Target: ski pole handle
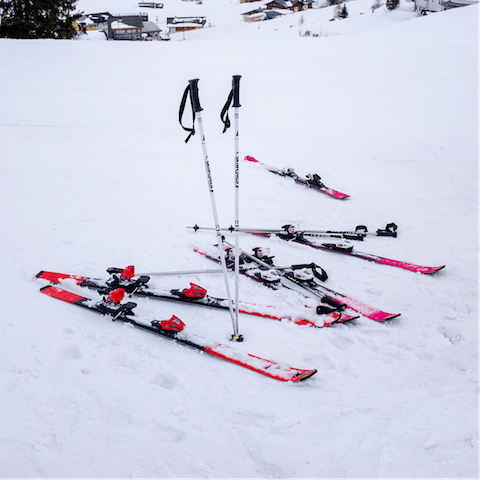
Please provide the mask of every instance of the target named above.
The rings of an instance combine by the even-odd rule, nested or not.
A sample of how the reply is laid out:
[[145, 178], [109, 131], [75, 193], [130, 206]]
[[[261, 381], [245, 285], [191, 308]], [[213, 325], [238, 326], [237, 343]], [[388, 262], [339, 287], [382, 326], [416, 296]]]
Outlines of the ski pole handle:
[[199, 112], [203, 110], [201, 107], [199, 99], [198, 90], [198, 83], [199, 79], [191, 79], [193, 80], [189, 80], [191, 96], [192, 104], [192, 108], [195, 113]]
[[397, 225], [394, 223], [390, 223], [386, 225], [385, 229], [378, 229], [376, 233], [378, 237], [379, 236], [386, 236], [397, 237]]
[[232, 81], [233, 101], [233, 107], [241, 107], [240, 102], [240, 97], [239, 99], [240, 93], [240, 81], [241, 75], [234, 75]]

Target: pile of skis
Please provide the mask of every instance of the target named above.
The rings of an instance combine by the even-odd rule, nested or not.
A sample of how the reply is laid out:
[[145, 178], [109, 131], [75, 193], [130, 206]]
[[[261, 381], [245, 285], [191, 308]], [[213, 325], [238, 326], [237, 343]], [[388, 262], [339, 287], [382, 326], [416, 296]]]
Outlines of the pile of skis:
[[[220, 344], [205, 344], [185, 332], [185, 323], [176, 316], [163, 320], [152, 320], [135, 316], [134, 310], [137, 304], [130, 301], [121, 303], [126, 295], [173, 301], [205, 306], [212, 308], [228, 308], [224, 299], [210, 297], [204, 288], [192, 283], [187, 289], [164, 291], [150, 289], [148, 285], [150, 278], [146, 276], [135, 276], [134, 267], [130, 266], [124, 269], [109, 267], [110, 278], [105, 280], [82, 276], [44, 271], [39, 272], [36, 278], [50, 282], [40, 290], [43, 294], [109, 317], [114, 321], [121, 321], [179, 343], [254, 371], [280, 381], [299, 382], [315, 374], [316, 369], [300, 369], [269, 360]], [[243, 313], [279, 320], [283, 319], [273, 313], [262, 313], [262, 309], [252, 304], [242, 303]], [[78, 294], [62, 287], [71, 287], [71, 282], [81, 287], [94, 290], [104, 297], [96, 301], [88, 296]], [[292, 318], [290, 320], [301, 325], [320, 326], [312, 322]], [[341, 316], [331, 315], [331, 322], [340, 320]]]
[[[40, 289], [43, 294], [106, 316], [115, 321], [121, 321], [213, 356], [281, 381], [299, 382], [315, 374], [317, 369], [299, 369], [220, 344], [210, 344], [187, 332], [185, 323], [175, 316], [162, 320], [148, 319], [135, 315], [136, 305], [129, 298], [149, 298], [229, 311], [233, 328], [232, 341], [242, 342], [243, 337], [239, 332], [239, 313], [251, 315], [256, 317], [289, 322], [306, 327], [325, 327], [354, 320], [360, 315], [375, 321], [383, 322], [397, 317], [401, 314], [386, 312], [324, 286], [328, 276], [324, 269], [313, 262], [286, 266], [276, 266], [268, 249], [256, 248], [250, 254], [239, 248], [240, 232], [265, 237], [275, 236], [280, 239], [314, 248], [425, 274], [433, 274], [445, 266], [428, 267], [360, 252], [354, 248], [353, 242], [362, 241], [368, 236], [397, 237], [397, 225], [390, 223], [372, 233], [363, 224], [350, 231], [320, 230], [300, 230], [295, 225], [287, 224], [278, 229], [239, 228], [239, 140], [240, 74], [232, 77], [232, 88], [220, 116], [226, 131], [231, 125], [228, 113], [230, 106], [234, 108], [234, 165], [235, 209], [234, 226], [220, 229], [206, 145], [198, 91], [198, 79], [190, 80], [180, 104], [179, 117], [180, 125], [189, 133], [186, 142], [196, 133], [195, 123], [199, 131], [215, 228], [191, 226], [195, 230], [215, 230], [217, 242], [214, 250], [195, 248], [196, 252], [221, 265], [221, 270], [206, 270], [182, 272], [156, 272], [136, 275], [134, 267], [108, 269], [109, 278], [103, 279], [45, 271], [39, 272], [36, 278], [49, 283]], [[276, 306], [262, 305], [239, 301], [239, 278], [241, 274], [274, 290], [282, 289], [296, 296], [299, 303], [297, 311], [287, 312]], [[208, 295], [205, 288], [193, 283], [186, 288], [174, 289], [163, 289], [151, 287], [151, 276], [223, 272], [227, 299]], [[245, 161], [252, 162], [281, 177], [291, 178], [298, 184], [340, 200], [346, 200], [349, 195], [327, 187], [316, 173], [301, 177], [291, 168], [280, 169], [263, 163], [247, 155]], [[192, 107], [193, 127], [185, 127], [182, 121], [188, 98]], [[228, 271], [235, 272], [235, 293], [231, 295]], [[235, 244], [225, 241], [224, 232], [235, 233]], [[95, 291], [94, 298], [84, 295], [79, 287]]]

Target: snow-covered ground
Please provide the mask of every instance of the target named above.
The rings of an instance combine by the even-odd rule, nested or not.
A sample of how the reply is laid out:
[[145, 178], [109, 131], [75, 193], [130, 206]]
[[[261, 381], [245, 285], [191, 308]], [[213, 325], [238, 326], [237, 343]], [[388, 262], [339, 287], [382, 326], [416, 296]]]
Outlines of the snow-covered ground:
[[[473, 478], [478, 476], [478, 88], [477, 5], [417, 18], [410, 2], [389, 13], [383, 7], [371, 14], [371, 0], [348, 2], [349, 19], [331, 22], [333, 8], [318, 9], [256, 24], [242, 23], [240, 13], [260, 6], [223, 0], [204, 0], [203, 4], [165, 0], [165, 9], [147, 12], [162, 25], [167, 16], [205, 15], [213, 28], [173, 35], [170, 42], [30, 41], [0, 40], [1, 92], [0, 254], [2, 305], [0, 316], [0, 477], [352, 478]], [[216, 241], [213, 233], [194, 233], [186, 226], [213, 224], [199, 135], [188, 141], [178, 122], [178, 105], [189, 79], [198, 77], [205, 132], [221, 225], [233, 223], [233, 130], [223, 135], [219, 116], [235, 74], [241, 74], [240, 157], [251, 155], [268, 164], [319, 173], [326, 184], [352, 196], [345, 201], [334, 200], [242, 161], [240, 173], [240, 213], [242, 226], [274, 228], [293, 222], [304, 228], [351, 229], [363, 223], [373, 230], [395, 221], [399, 238], [369, 237], [356, 249], [424, 265], [447, 265], [438, 275], [427, 276], [271, 239], [242, 236], [242, 249], [268, 245], [280, 264], [315, 262], [327, 270], [329, 287], [401, 316], [385, 324], [362, 317], [349, 324], [317, 329], [241, 315], [239, 328], [246, 340], [234, 348], [301, 368], [318, 368], [318, 374], [299, 384], [282, 383], [41, 295], [35, 274], [47, 270], [106, 277], [106, 267], [135, 265], [138, 272], [212, 268], [212, 264], [192, 251], [192, 245], [208, 248]], [[139, 299], [139, 311], [152, 318], [182, 317], [190, 333], [211, 342], [228, 343], [232, 328], [228, 313]], [[206, 287], [213, 296], [226, 294], [219, 275], [155, 278], [158, 285], [184, 289], [192, 281]], [[242, 278], [241, 298], [264, 304], [289, 305], [293, 299]], [[79, 11], [128, 13], [140, 10], [132, 0], [79, 0]], [[307, 29], [321, 36], [299, 36]], [[102, 39], [91, 32], [86, 39]]]

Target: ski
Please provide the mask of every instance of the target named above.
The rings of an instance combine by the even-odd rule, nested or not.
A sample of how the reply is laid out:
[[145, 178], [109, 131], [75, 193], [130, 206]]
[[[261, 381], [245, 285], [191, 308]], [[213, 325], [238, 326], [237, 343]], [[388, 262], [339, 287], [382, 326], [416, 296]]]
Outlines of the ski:
[[107, 298], [96, 302], [90, 298], [76, 294], [55, 286], [49, 285], [39, 290], [44, 294], [56, 299], [85, 308], [100, 314], [110, 316], [112, 320], [120, 320], [136, 327], [175, 341], [180, 344], [193, 348], [215, 357], [220, 358], [240, 366], [277, 380], [287, 382], [300, 382], [314, 375], [318, 371], [314, 369], [298, 369], [237, 350], [223, 344], [203, 345], [194, 341], [183, 332], [185, 325], [181, 320], [174, 316], [167, 320], [157, 320], [149, 321], [131, 318], [134, 314], [133, 310], [136, 306], [134, 302], [120, 303], [125, 293], [121, 288], [111, 291]]
[[[128, 295], [189, 304], [227, 310], [229, 309], [228, 300], [208, 295], [205, 288], [190, 282], [190, 287], [182, 290], [151, 289], [146, 285], [151, 277], [145, 276], [134, 277], [134, 267], [130, 266], [125, 269], [111, 268], [107, 270], [112, 276], [107, 280], [89, 277], [45, 271], [38, 272], [36, 278], [58, 284], [72, 279], [77, 285], [95, 290], [102, 294], [106, 294], [117, 288], [123, 288]], [[330, 326], [334, 323], [338, 322], [342, 323], [347, 320], [347, 316], [343, 315], [339, 312], [333, 312], [318, 318], [313, 308], [305, 307], [306, 315], [283, 315], [278, 308], [272, 306], [255, 304], [247, 302], [239, 302], [239, 313], [280, 321], [291, 322], [300, 325], [320, 328]]]
[[[239, 231], [268, 238], [274, 235], [283, 240], [308, 246], [312, 248], [338, 253], [358, 258], [380, 264], [382, 264], [424, 274], [433, 274], [446, 267], [444, 265], [431, 267], [419, 265], [408, 262], [396, 260], [372, 254], [356, 251], [353, 246], [348, 240], [363, 240], [364, 236], [368, 234], [364, 225], [357, 226], [355, 232], [313, 231], [298, 231], [295, 225], [291, 224], [287, 224], [278, 229], [251, 229], [243, 228]], [[397, 227], [394, 223], [386, 224], [385, 229], [378, 229], [374, 235], [397, 237]], [[346, 242], [327, 242], [315, 243], [305, 238], [306, 236], [319, 237], [334, 237], [346, 239]], [[201, 230], [211, 230], [211, 227], [202, 227], [195, 225], [191, 228], [196, 231]], [[232, 227], [219, 229], [223, 231], [231, 231]]]
[[[327, 288], [310, 279], [305, 282], [293, 282], [312, 295], [320, 299], [322, 303], [329, 305], [333, 308], [343, 309], [348, 308], [370, 319], [377, 321], [388, 321], [401, 315], [399, 314], [386, 312], [366, 304], [362, 302]], [[250, 258], [256, 258], [255, 263], [264, 268], [245, 268], [240, 270], [241, 273], [256, 281], [261, 283], [270, 288], [275, 289], [285, 288], [293, 290], [290, 286], [282, 282], [280, 277], [275, 280], [274, 273], [277, 269], [284, 273], [291, 273], [286, 269], [267, 264], [261, 260], [242, 251], [242, 253]], [[211, 260], [220, 263], [219, 259], [195, 247], [194, 251]], [[293, 271], [292, 274], [285, 276], [287, 280], [293, 281]], [[322, 305], [317, 308], [325, 308]], [[344, 311], [342, 315], [346, 315]]]
[[308, 174], [306, 178], [302, 178], [295, 173], [294, 170], [289, 168], [281, 169], [268, 165], [257, 160], [251, 156], [246, 156], [243, 160], [259, 164], [259, 165], [270, 172], [283, 177], [292, 177], [296, 182], [306, 186], [307, 187], [326, 194], [335, 198], [343, 200], [350, 196], [325, 186], [321, 181], [321, 177], [316, 174]]
[[392, 259], [372, 254], [356, 251], [351, 243], [328, 242], [318, 243], [314, 243], [300, 235], [290, 234], [288, 232], [283, 234], [276, 234], [278, 238], [310, 247], [316, 249], [342, 254], [354, 257], [379, 264], [387, 265], [418, 273], [427, 274], [433, 274], [446, 267], [444, 265], [430, 267]]

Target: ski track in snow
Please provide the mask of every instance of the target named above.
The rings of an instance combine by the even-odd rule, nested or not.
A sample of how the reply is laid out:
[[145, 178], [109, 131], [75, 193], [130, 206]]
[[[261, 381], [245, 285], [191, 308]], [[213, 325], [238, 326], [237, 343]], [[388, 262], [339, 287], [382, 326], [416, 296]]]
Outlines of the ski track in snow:
[[[0, 111], [1, 284], [4, 302], [0, 318], [0, 425], [0, 477], [303, 478], [478, 478], [478, 143], [477, 5], [417, 18], [411, 2], [390, 13], [383, 7], [371, 15], [371, 0], [348, 1], [349, 19], [331, 22], [332, 8], [317, 9], [294, 15], [256, 24], [241, 23], [240, 13], [256, 8], [257, 4], [204, 0], [203, 5], [175, 0], [160, 10], [145, 10], [163, 26], [167, 16], [206, 15], [213, 28], [173, 35], [171, 42], [107, 42], [93, 32], [83, 41], [0, 41], [2, 107]], [[330, 274], [326, 286], [376, 307], [402, 315], [384, 324], [361, 317], [347, 324], [320, 329], [240, 315], [240, 331], [246, 340], [234, 348], [300, 368], [316, 368], [319, 373], [299, 384], [284, 384], [38, 293], [37, 272], [47, 270], [106, 278], [106, 267], [135, 265], [138, 272], [213, 268], [213, 264], [191, 250], [194, 245], [208, 249], [216, 241], [214, 233], [194, 232], [186, 226], [214, 225], [198, 133], [185, 145], [186, 132], [178, 125], [178, 106], [189, 79], [198, 78], [207, 146], [221, 225], [233, 224], [233, 129], [223, 135], [219, 115], [235, 74], [241, 74], [240, 153], [281, 168], [293, 167], [299, 175], [318, 172], [326, 185], [352, 196], [341, 202], [240, 160], [240, 226], [270, 228], [296, 222], [304, 229], [350, 230], [363, 223], [372, 231], [392, 221], [399, 225], [398, 238], [370, 237], [354, 246], [358, 250], [425, 265], [446, 265], [446, 269], [430, 277], [281, 241], [241, 235], [241, 248], [269, 247], [278, 264], [317, 262]], [[227, 312], [138, 298], [138, 314], [153, 319], [182, 318], [190, 334], [207, 342], [228, 344], [232, 326]], [[271, 290], [242, 277], [239, 291], [245, 300], [292, 309], [300, 298]], [[151, 282], [163, 287], [186, 288], [191, 281], [205, 287], [211, 295], [226, 296], [220, 275], [154, 277]], [[127, 0], [79, 0], [78, 10], [118, 13], [140, 10]], [[322, 37], [300, 37], [308, 28]]]

